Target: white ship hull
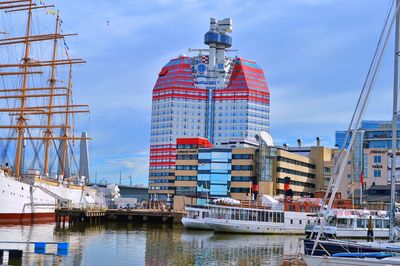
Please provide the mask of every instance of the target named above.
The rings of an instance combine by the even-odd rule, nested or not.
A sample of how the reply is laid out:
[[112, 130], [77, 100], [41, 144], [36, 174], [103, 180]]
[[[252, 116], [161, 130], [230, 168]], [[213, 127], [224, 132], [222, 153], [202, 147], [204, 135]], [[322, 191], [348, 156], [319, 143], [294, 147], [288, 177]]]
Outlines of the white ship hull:
[[[282, 223], [266, 222], [248, 221], [228, 220], [222, 219], [206, 218], [206, 224], [210, 226], [213, 230], [217, 232], [236, 233], [261, 234], [305, 234], [305, 226]], [[305, 222], [308, 217], [304, 217]]]
[[205, 223], [205, 219], [195, 219], [184, 217], [183, 216], [182, 221], [181, 221], [185, 228], [190, 229], [210, 230], [214, 229]]
[[48, 220], [54, 218], [55, 208], [58, 200], [53, 196], [55, 195], [66, 200], [70, 200], [73, 205], [80, 205], [83, 195], [83, 189], [79, 187], [75, 188], [68, 188], [61, 185], [51, 184], [51, 182], [39, 180], [35, 182], [33, 186], [23, 182], [19, 181], [12, 177], [7, 177], [3, 175], [0, 175], [0, 223], [5, 223], [26, 221], [46, 219]]
[[[312, 223], [313, 219], [303, 212], [279, 211], [230, 207], [223, 207], [217, 206], [211, 208], [211, 217], [204, 219], [206, 224], [210, 226], [216, 232], [236, 233], [257, 234], [305, 234], [305, 225]], [[248, 212], [252, 212], [254, 216], [258, 213], [258, 218], [249, 219]], [[273, 215], [279, 215], [280, 218], [276, 217], [272, 219]], [[271, 218], [267, 219], [266, 215]]]
[[[364, 238], [364, 240], [367, 236], [368, 229], [366, 228], [337, 228], [334, 226], [324, 226], [324, 228], [323, 233], [329, 236], [332, 236], [336, 238], [349, 238], [353, 239], [358, 238]], [[387, 228], [383, 228], [381, 229], [373, 228], [374, 238], [384, 239], [388, 239], [389, 235], [389, 229]], [[306, 228], [306, 232], [307, 234], [311, 234], [313, 230], [313, 226], [310, 226]], [[318, 232], [320, 230], [320, 226], [315, 226], [314, 232]]]

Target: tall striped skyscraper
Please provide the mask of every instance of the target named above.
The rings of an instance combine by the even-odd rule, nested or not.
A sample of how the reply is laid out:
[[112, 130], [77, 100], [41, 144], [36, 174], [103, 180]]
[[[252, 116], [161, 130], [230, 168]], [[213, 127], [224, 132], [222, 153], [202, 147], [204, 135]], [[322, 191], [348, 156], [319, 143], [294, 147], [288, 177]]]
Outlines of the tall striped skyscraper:
[[216, 145], [233, 140], [239, 140], [255, 142], [255, 135], [262, 131], [269, 131], [270, 94], [263, 71], [255, 62], [237, 57], [228, 57], [227, 48], [231, 47], [232, 39], [228, 34], [232, 31], [232, 23], [231, 19], [218, 20], [210, 19], [210, 29], [205, 35], [205, 43], [210, 48], [195, 50], [198, 54], [190, 57], [183, 55], [170, 60], [159, 72], [157, 81], [153, 89], [151, 128], [149, 179], [149, 189], [150, 199], [167, 201], [174, 192], [176, 145], [176, 138], [195, 137], [203, 137], [209, 139], [211, 143]]

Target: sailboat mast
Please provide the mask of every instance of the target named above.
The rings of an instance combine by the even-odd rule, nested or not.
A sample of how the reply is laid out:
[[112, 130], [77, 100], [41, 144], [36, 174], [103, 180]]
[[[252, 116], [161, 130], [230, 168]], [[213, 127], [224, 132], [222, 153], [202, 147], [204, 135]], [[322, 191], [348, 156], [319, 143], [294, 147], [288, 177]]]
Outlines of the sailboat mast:
[[51, 77], [49, 83], [50, 87], [50, 91], [48, 109], [48, 113], [47, 122], [48, 128], [46, 129], [44, 142], [45, 140], [45, 152], [44, 167], [43, 174], [47, 176], [48, 170], [49, 156], [50, 150], [51, 138], [52, 132], [50, 127], [52, 124], [52, 115], [53, 107], [52, 109], [53, 101], [53, 96], [55, 88], [56, 81], [55, 77], [56, 63], [55, 65], [56, 59], [58, 34], [59, 16], [58, 12], [57, 11], [56, 17], [55, 36], [53, 44], [53, 51], [51, 65]]
[[[396, 15], [395, 40], [394, 66], [394, 74], [393, 97], [392, 136], [392, 146], [391, 169], [391, 190], [390, 213], [390, 218], [389, 239], [392, 243], [395, 239], [394, 224], [395, 215], [396, 185], [396, 169], [397, 147], [397, 133], [398, 99], [398, 89], [399, 61], [399, 48], [400, 26], [400, 15], [398, 11]], [[397, 0], [397, 9], [399, 6], [400, 0]]]
[[72, 85], [72, 64], [70, 64], [69, 70], [69, 74], [68, 89], [66, 99], [66, 104], [65, 123], [65, 127], [63, 139], [62, 162], [62, 174], [64, 177], [65, 173], [67, 150], [68, 146], [67, 144], [68, 138], [68, 134], [67, 130], [69, 129], [69, 110], [71, 93]]
[[29, 59], [30, 47], [31, 21], [32, 19], [32, 0], [29, 1], [28, 10], [27, 27], [25, 39], [25, 51], [23, 60], [24, 64], [23, 68], [24, 68], [22, 88], [21, 87], [20, 107], [20, 111], [19, 116], [17, 120], [17, 126], [18, 137], [16, 150], [15, 169], [15, 174], [18, 178], [21, 174], [20, 169], [21, 171], [21, 158], [23, 145], [24, 129], [26, 119], [25, 117], [26, 97], [25, 97], [27, 85], [28, 77], [29, 64], [30, 58]]

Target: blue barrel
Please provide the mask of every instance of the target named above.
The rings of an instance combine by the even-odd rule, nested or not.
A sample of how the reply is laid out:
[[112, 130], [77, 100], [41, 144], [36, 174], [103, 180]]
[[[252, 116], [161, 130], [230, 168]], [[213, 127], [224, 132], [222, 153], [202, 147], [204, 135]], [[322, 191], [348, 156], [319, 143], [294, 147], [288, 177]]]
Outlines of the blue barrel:
[[57, 255], [62, 256], [68, 256], [69, 247], [69, 243], [65, 242], [59, 242], [61, 243], [57, 243]]

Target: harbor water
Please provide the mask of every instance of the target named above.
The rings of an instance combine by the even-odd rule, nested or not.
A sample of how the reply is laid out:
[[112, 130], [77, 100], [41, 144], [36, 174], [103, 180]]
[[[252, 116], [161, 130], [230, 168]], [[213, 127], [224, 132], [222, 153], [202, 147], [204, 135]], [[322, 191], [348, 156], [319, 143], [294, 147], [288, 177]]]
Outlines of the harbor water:
[[14, 248], [23, 250], [24, 254], [21, 260], [9, 261], [13, 265], [148, 265], [287, 265], [303, 265], [295, 259], [300, 248], [298, 239], [302, 236], [218, 234], [211, 231], [200, 231], [186, 230], [180, 225], [120, 223], [109, 223], [98, 225], [90, 225], [77, 224], [70, 228], [60, 228], [53, 224], [24, 225], [0, 226], [0, 241], [69, 242], [69, 254], [65, 256], [56, 256], [56, 245], [47, 245], [46, 254], [35, 254], [33, 244], [0, 244], [0, 248]]

